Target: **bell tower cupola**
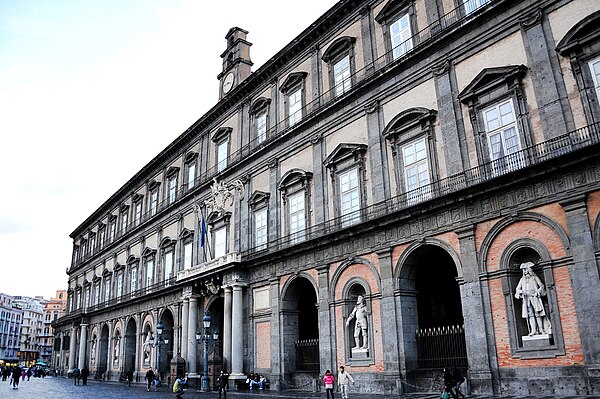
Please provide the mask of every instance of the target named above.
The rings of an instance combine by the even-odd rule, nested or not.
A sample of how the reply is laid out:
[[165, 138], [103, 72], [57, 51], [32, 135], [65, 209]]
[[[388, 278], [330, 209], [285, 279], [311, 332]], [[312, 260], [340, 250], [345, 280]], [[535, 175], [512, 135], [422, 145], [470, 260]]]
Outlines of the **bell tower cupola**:
[[220, 80], [219, 99], [221, 99], [230, 93], [232, 89], [248, 77], [251, 73], [251, 68], [253, 64], [250, 58], [250, 46], [253, 44], [246, 40], [248, 32], [237, 27], [230, 29], [225, 38], [227, 42], [227, 49], [221, 54], [222, 62], [222, 72], [216, 77]]

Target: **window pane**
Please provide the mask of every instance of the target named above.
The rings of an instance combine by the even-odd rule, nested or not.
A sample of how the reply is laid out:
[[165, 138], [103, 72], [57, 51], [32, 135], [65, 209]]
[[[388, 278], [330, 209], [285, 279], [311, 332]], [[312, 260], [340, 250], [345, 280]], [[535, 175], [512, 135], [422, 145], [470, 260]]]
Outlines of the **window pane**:
[[169, 200], [169, 204], [170, 204], [174, 203], [176, 199], [177, 189], [177, 178], [173, 178], [169, 180], [169, 194], [168, 196]]
[[298, 122], [301, 119], [302, 115], [301, 90], [299, 87], [297, 90], [291, 93], [288, 97], [288, 105], [289, 125], [291, 126]]
[[220, 172], [224, 170], [227, 166], [228, 148], [228, 141], [219, 144], [217, 150], [217, 170]]
[[336, 95], [340, 95], [347, 91], [351, 88], [351, 81], [349, 56], [347, 55], [339, 61], [334, 65], [334, 77], [335, 91]]
[[[428, 186], [430, 182], [429, 175], [429, 166], [427, 158], [426, 141], [426, 138], [421, 139], [407, 144], [402, 147], [403, 160], [404, 166], [404, 173], [406, 189], [407, 192]], [[422, 193], [413, 194], [410, 195], [418, 195], [422, 197]]]
[[221, 257], [226, 255], [226, 228], [222, 227], [214, 231], [214, 240], [215, 244], [214, 253], [215, 258]]
[[184, 269], [188, 269], [192, 267], [192, 250], [193, 246], [191, 242], [184, 244], [184, 263], [183, 267]]
[[154, 264], [152, 260], [147, 261], [146, 272], [146, 287], [149, 287], [153, 285], [154, 269]]
[[290, 223], [290, 234], [294, 235], [293, 241], [304, 239], [305, 219], [305, 215], [304, 192], [299, 192], [289, 197]]
[[263, 210], [256, 211], [254, 215], [255, 223], [255, 245], [257, 250], [266, 248], [267, 238], [267, 209], [261, 209]]
[[164, 273], [164, 279], [167, 283], [165, 284], [168, 285], [168, 280], [172, 277], [173, 267], [173, 253], [172, 251], [168, 251], [167, 253], [166, 251], [164, 258], [165, 262]]
[[131, 270], [130, 278], [131, 276], [130, 283], [130, 292], [134, 292], [137, 288], [137, 268], [135, 268]]
[[393, 58], [396, 59], [407, 52], [412, 49], [412, 42], [409, 15], [405, 14], [397, 21], [393, 23], [390, 27], [390, 32], [391, 42], [393, 50]]
[[266, 125], [267, 117], [266, 112], [264, 112], [259, 114], [256, 118], [257, 139], [258, 143], [259, 143], [263, 142], [266, 138]]
[[188, 165], [188, 188], [189, 189], [193, 188], [195, 184], [196, 172], [196, 164], [194, 163]]
[[340, 189], [340, 207], [342, 219], [342, 225], [345, 226], [350, 225], [360, 219], [360, 199], [359, 192], [358, 173], [357, 169], [354, 169], [339, 175]]

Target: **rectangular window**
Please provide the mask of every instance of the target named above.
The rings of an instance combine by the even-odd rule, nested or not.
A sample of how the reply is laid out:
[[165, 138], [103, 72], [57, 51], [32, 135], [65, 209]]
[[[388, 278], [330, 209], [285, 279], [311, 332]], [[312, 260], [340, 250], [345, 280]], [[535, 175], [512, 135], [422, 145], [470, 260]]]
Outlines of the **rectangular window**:
[[134, 220], [135, 226], [139, 226], [141, 222], [142, 212], [142, 202], [140, 201], [135, 204], [134, 213]]
[[334, 73], [335, 95], [339, 96], [348, 91], [351, 87], [350, 60], [349, 54], [336, 63], [334, 65]]
[[188, 269], [192, 267], [192, 256], [193, 242], [189, 242], [183, 245], [183, 270]]
[[91, 289], [89, 286], [86, 288], [85, 295], [85, 307], [86, 309], [89, 308], [91, 299]]
[[265, 249], [267, 245], [267, 209], [266, 208], [258, 210], [254, 213], [254, 221], [255, 249], [260, 250]]
[[191, 162], [188, 166], [187, 186], [188, 190], [193, 188], [195, 184], [196, 174], [196, 164]]
[[391, 41], [393, 52], [393, 58], [396, 59], [412, 49], [413, 45], [411, 35], [412, 37], [409, 15], [405, 13], [400, 19], [393, 23], [390, 27], [390, 33]]
[[520, 142], [512, 98], [483, 111], [484, 123], [488, 141], [489, 155], [491, 159], [493, 172], [499, 174], [518, 169], [525, 165], [522, 155], [518, 153], [521, 149]]
[[405, 183], [407, 195], [407, 202], [413, 203], [430, 197], [429, 186], [430, 181], [426, 145], [426, 138], [422, 138], [418, 140], [407, 144], [402, 147], [402, 151], [404, 170]]
[[123, 292], [123, 273], [119, 273], [118, 277], [117, 278], [117, 290], [116, 294], [117, 298], [120, 298], [122, 296]]
[[339, 175], [340, 199], [340, 208], [342, 219], [342, 226], [345, 227], [360, 221], [360, 201], [359, 188], [358, 169], [353, 169]]
[[127, 230], [128, 219], [128, 215], [126, 212], [122, 214], [121, 219], [121, 235], [125, 234]]
[[96, 241], [95, 236], [91, 236], [90, 238], [89, 245], [90, 256], [92, 256], [94, 253], [95, 245]]
[[156, 190], [152, 192], [150, 196], [150, 216], [152, 216], [156, 214], [158, 205], [158, 190]]
[[95, 285], [94, 301], [94, 305], [98, 305], [100, 301], [100, 285], [98, 284]]
[[77, 299], [76, 308], [79, 309], [80, 309], [82, 305], [82, 301], [81, 298], [82, 294], [81, 291], [78, 291], [77, 294]]
[[227, 140], [217, 145], [217, 171], [220, 172], [224, 170], [227, 166], [228, 148], [228, 140]]
[[150, 287], [153, 285], [154, 269], [154, 261], [149, 259], [146, 263], [146, 287]]
[[109, 242], [113, 242], [115, 238], [116, 232], [116, 220], [114, 220], [110, 222], [109, 227]]
[[214, 255], [215, 259], [219, 257], [225, 256], [227, 252], [227, 244], [226, 227], [222, 227], [213, 231], [214, 243]]
[[267, 124], [267, 116], [266, 112], [267, 111], [259, 113], [256, 117], [257, 143], [261, 143], [266, 140]]
[[302, 90], [303, 89], [299, 88], [294, 91], [288, 96], [288, 108], [289, 122], [289, 126], [292, 126], [298, 122], [302, 117]]
[[88, 244], [84, 241], [81, 246], [81, 259], [84, 259], [86, 254], [86, 244]]
[[489, 2], [491, 0], [463, 0], [463, 2], [465, 9], [465, 14], [469, 14], [475, 11]]
[[132, 269], [131, 268], [130, 279], [130, 292], [132, 293], [136, 291], [137, 289], [137, 267]]
[[99, 244], [99, 249], [103, 249], [104, 245], [105, 233], [105, 229], [103, 229], [99, 231], [99, 240], [98, 238]]
[[305, 198], [304, 193], [302, 190], [301, 192], [294, 194], [289, 197], [290, 228], [290, 233], [292, 236], [292, 243], [298, 242], [304, 240], [305, 236], [306, 221], [305, 218]]
[[174, 177], [169, 180], [168, 185], [168, 201], [169, 205], [174, 203], [176, 199], [177, 193], [177, 178]]
[[105, 279], [104, 284], [105, 284], [104, 288], [105, 288], [104, 296], [104, 300], [107, 301], [110, 299], [110, 284], [111, 280], [109, 279]]
[[169, 251], [165, 253], [164, 261], [165, 259], [164, 270], [164, 279], [166, 283], [164, 284], [167, 286], [169, 285], [169, 281], [172, 276], [173, 268], [173, 251]]
[[600, 58], [597, 58], [589, 62], [589, 64], [596, 92], [597, 98], [600, 99]]

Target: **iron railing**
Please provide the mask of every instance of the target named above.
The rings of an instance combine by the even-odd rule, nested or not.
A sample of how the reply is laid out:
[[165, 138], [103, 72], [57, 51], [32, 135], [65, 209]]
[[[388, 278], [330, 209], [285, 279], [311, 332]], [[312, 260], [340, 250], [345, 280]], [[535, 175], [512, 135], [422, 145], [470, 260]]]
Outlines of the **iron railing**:
[[464, 328], [461, 324], [455, 326], [448, 326], [418, 329], [416, 332], [416, 338], [418, 353], [418, 368], [468, 367]]
[[320, 366], [319, 357], [319, 339], [307, 339], [303, 340], [299, 340], [295, 342], [296, 354], [296, 370], [301, 371], [319, 371]]

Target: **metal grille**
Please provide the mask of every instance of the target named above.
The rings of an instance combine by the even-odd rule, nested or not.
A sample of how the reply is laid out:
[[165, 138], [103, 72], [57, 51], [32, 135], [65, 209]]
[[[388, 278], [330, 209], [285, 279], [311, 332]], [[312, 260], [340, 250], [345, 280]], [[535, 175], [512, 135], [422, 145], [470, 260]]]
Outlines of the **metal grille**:
[[296, 369], [299, 371], [318, 371], [320, 367], [319, 362], [319, 339], [308, 339], [306, 340], [300, 340], [295, 342], [296, 352]]
[[416, 330], [416, 338], [418, 350], [418, 368], [430, 368], [459, 367], [463, 368], [468, 366], [467, 359], [464, 328], [461, 324], [454, 326], [449, 326], [420, 329]]

